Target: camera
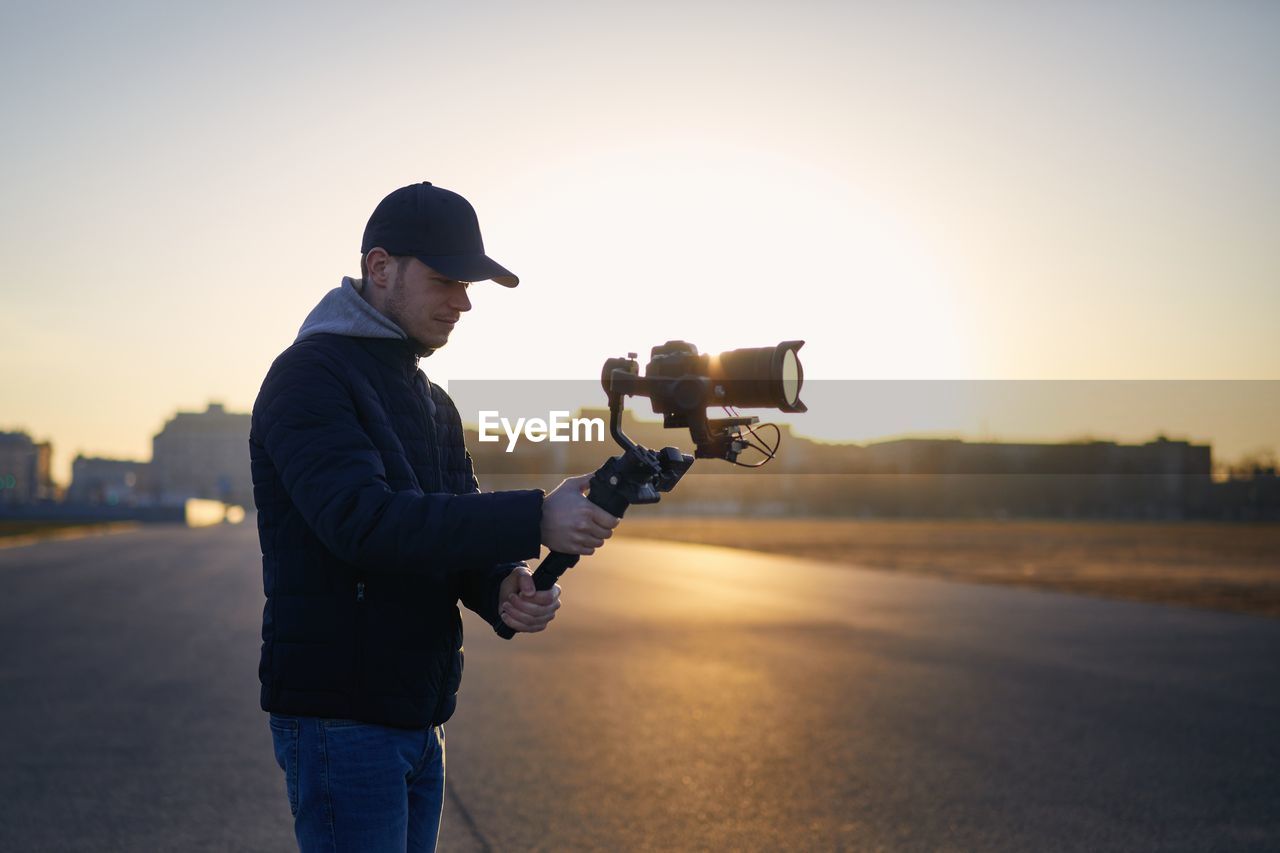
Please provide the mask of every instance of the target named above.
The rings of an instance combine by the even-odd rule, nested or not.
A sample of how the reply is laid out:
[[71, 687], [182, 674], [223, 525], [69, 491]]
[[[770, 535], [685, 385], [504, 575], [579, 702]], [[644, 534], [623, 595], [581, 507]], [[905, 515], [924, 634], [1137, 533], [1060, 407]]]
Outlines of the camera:
[[[758, 418], [736, 416], [735, 408], [771, 408], [786, 412], [804, 412], [808, 409], [799, 398], [803, 382], [803, 369], [797, 353], [805, 341], [795, 340], [768, 347], [737, 349], [718, 354], [700, 354], [696, 346], [684, 341], [672, 341], [653, 347], [644, 375], [640, 374], [635, 354], [607, 360], [602, 371], [601, 383], [609, 398], [611, 413], [617, 409], [623, 396], [647, 396], [654, 413], [662, 415], [665, 428], [688, 428], [695, 443], [697, 458], [721, 458], [732, 462], [747, 445], [741, 438], [740, 428], [756, 423]], [[721, 406], [735, 415], [729, 418], [708, 419], [707, 408]], [[629, 446], [618, 431], [611, 429], [618, 444]]]
[[[804, 375], [797, 353], [805, 342], [796, 340], [769, 347], [738, 349], [716, 355], [700, 354], [693, 344], [674, 340], [653, 348], [643, 376], [640, 372], [636, 354], [606, 360], [600, 380], [609, 400], [610, 434], [625, 452], [606, 461], [592, 476], [587, 499], [619, 518], [631, 505], [658, 503], [661, 494], [672, 491], [697, 458], [717, 458], [736, 463], [741, 452], [751, 446], [765, 454], [765, 461], [746, 467], [758, 467], [774, 457], [777, 448], [751, 442], [744, 434], [759, 418], [738, 416], [735, 407], [775, 408], [785, 412], [803, 412], [808, 410], [799, 398]], [[627, 396], [649, 397], [654, 412], [663, 415], [663, 426], [688, 428], [697, 448], [693, 457], [672, 446], [655, 451], [636, 444], [621, 430], [622, 400]], [[578, 556], [552, 551], [532, 575], [536, 589], [545, 590], [578, 561]], [[732, 417], [709, 420], [707, 408], [722, 406]], [[515, 631], [505, 624], [498, 628], [499, 635], [509, 639]]]

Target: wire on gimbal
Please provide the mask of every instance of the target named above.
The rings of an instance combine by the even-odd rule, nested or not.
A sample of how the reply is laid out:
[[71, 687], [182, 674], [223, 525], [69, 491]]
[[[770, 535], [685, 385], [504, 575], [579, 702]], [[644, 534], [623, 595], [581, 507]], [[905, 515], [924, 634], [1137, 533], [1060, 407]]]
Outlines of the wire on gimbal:
[[[764, 458], [754, 463], [745, 463], [735, 460], [728, 460], [733, 464], [741, 467], [758, 468], [775, 459], [781, 442], [781, 429], [774, 423], [760, 424], [761, 428], [769, 427], [774, 429], [776, 438], [771, 447], [748, 423], [742, 426], [755, 441], [748, 440], [739, 431], [739, 438], [750, 448], [762, 454]], [[724, 406], [723, 410], [734, 418], [740, 417], [738, 411], [732, 407]]]

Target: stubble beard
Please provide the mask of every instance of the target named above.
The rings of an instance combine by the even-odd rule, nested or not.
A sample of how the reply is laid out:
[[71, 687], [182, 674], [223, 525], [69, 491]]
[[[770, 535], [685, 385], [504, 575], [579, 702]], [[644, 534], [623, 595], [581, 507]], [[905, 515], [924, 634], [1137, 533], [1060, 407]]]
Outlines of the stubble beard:
[[403, 331], [419, 356], [427, 356], [445, 344], [448, 340], [442, 341], [436, 346], [414, 337], [406, 320], [409, 315], [405, 293], [405, 264], [398, 264], [396, 276], [387, 303], [387, 317]]

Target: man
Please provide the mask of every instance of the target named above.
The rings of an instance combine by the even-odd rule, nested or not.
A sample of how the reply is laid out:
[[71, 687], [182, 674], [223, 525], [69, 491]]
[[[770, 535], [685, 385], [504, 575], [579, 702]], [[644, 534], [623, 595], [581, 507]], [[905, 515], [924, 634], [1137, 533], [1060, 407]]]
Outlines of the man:
[[560, 587], [536, 592], [524, 559], [538, 557], [541, 545], [565, 553], [590, 554], [608, 538], [619, 521], [584, 498], [589, 476], [568, 479], [547, 496], [538, 490], [479, 493], [454, 403], [417, 369], [418, 359], [445, 345], [469, 303], [468, 283], [489, 280], [514, 288], [519, 279], [485, 255], [475, 210], [458, 194], [424, 183], [395, 190], [376, 207], [363, 236], [360, 282], [346, 277], [306, 318], [294, 343], [272, 364], [253, 409], [250, 446], [266, 592], [260, 672], [261, 693], [302, 851], [434, 850], [444, 796], [444, 723], [454, 711], [463, 663], [459, 600], [496, 628], [504, 623], [519, 632], [543, 631], [559, 607]]

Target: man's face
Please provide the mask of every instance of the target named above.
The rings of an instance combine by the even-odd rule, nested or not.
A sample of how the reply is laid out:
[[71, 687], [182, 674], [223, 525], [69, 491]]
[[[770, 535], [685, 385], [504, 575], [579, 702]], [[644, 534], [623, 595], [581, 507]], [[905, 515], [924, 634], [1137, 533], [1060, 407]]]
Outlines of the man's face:
[[471, 310], [471, 305], [467, 293], [468, 283], [448, 279], [415, 258], [401, 258], [395, 262], [397, 267], [388, 298], [386, 315], [419, 344], [420, 350], [437, 349], [444, 346], [462, 313]]

